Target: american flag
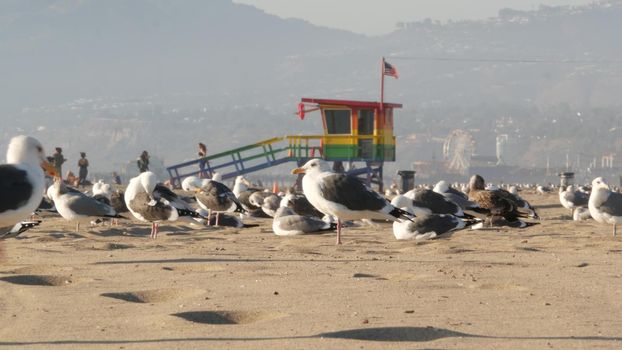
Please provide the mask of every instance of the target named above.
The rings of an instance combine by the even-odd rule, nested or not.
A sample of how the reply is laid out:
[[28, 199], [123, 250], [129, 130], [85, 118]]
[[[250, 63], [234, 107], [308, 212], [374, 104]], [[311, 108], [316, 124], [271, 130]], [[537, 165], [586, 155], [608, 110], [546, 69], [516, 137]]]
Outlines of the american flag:
[[389, 76], [391, 76], [397, 79], [398, 79], [398, 73], [395, 67], [387, 62], [383, 60], [384, 70], [383, 74]]

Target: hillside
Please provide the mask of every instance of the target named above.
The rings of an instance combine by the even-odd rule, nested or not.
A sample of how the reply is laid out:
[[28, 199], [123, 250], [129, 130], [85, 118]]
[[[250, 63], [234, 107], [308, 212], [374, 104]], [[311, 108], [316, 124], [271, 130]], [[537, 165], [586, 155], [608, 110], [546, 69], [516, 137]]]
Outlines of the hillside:
[[441, 156], [438, 141], [456, 127], [469, 130], [476, 138], [478, 154], [493, 155], [495, 134], [509, 134], [512, 161], [527, 166], [542, 166], [547, 157], [561, 163], [567, 153], [581, 152], [587, 160], [607, 152], [622, 152], [618, 139], [621, 103], [617, 93], [622, 87], [622, 48], [616, 34], [622, 32], [622, 3], [611, 1], [580, 8], [542, 7], [536, 11], [501, 10], [498, 17], [483, 21], [400, 23], [395, 32], [376, 38], [320, 27], [298, 20], [284, 20], [251, 7], [226, 0], [203, 1], [143, 0], [128, 1], [63, 0], [0, 1], [0, 73], [8, 84], [0, 84], [3, 102], [0, 106], [4, 122], [0, 129], [4, 139], [20, 131], [39, 135], [47, 144], [63, 146], [71, 157], [83, 149], [89, 153], [94, 170], [104, 171], [135, 158], [142, 149], [148, 149], [170, 163], [194, 157], [196, 141], [206, 141], [211, 153], [272, 136], [290, 133], [316, 133], [321, 125], [313, 118], [300, 122], [292, 114], [301, 96], [378, 99], [378, 59], [384, 55], [399, 69], [400, 79], [387, 81], [387, 98], [406, 105], [396, 118], [401, 150], [397, 167], [408, 168], [411, 161]]

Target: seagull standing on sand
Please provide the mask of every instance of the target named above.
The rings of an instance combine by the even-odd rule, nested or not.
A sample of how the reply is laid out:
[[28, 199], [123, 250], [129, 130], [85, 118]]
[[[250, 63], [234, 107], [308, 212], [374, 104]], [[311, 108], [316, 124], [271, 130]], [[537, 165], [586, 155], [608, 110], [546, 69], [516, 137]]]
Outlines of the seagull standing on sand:
[[155, 239], [157, 237], [159, 222], [164, 221], [175, 221], [184, 216], [196, 218], [208, 219], [193, 210], [171, 191], [162, 185], [157, 184], [157, 178], [153, 172], [148, 171], [142, 173], [136, 177], [131, 179], [124, 194], [125, 203], [132, 215], [139, 220], [143, 221], [152, 222], [152, 227], [150, 237]]
[[6, 157], [7, 164], [0, 165], [0, 232], [10, 232], [15, 225], [31, 215], [37, 208], [41, 202], [45, 188], [44, 170], [52, 176], [58, 175], [53, 167], [46, 159], [42, 144], [36, 139], [32, 137], [21, 135], [12, 138], [9, 144]]
[[111, 206], [103, 202], [78, 191], [69, 191], [61, 179], [56, 176], [52, 190], [47, 190], [51, 195], [52, 199], [59, 214], [66, 220], [76, 222], [76, 231], [78, 231], [81, 222], [90, 222], [92, 218], [122, 218]]
[[592, 181], [592, 191], [589, 199], [588, 206], [591, 215], [598, 223], [613, 224], [613, 235], [616, 236], [616, 225], [622, 223], [622, 194], [620, 193], [610, 191], [609, 186], [605, 180], [601, 176]]
[[394, 221], [401, 217], [409, 219], [412, 215], [390, 204], [386, 199], [364, 185], [361, 180], [356, 177], [332, 172], [328, 164], [320, 159], [311, 159], [303, 166], [292, 170], [292, 174], [306, 174], [302, 180], [303, 192], [311, 204], [320, 211], [337, 219], [337, 244], [341, 244], [341, 224], [343, 220], [377, 219]]
[[572, 215], [574, 208], [583, 207], [587, 206], [589, 201], [589, 194], [581, 191], [575, 190], [571, 184], [564, 189], [560, 186], [559, 193], [559, 198], [560, 202], [565, 209], [570, 209]]
[[200, 181], [200, 183], [191, 183], [190, 188], [195, 191], [195, 197], [198, 204], [204, 209], [208, 211], [210, 217], [212, 211], [216, 212], [215, 225], [217, 228], [219, 225], [219, 221], [220, 213], [229, 212], [239, 212], [243, 214], [244, 210], [239, 200], [227, 186], [214, 180], [205, 179]]

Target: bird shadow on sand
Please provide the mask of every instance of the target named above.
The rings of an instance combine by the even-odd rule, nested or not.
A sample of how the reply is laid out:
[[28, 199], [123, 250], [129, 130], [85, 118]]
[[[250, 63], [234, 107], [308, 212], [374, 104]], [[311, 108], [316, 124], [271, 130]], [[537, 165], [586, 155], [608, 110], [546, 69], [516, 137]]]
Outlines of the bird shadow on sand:
[[469, 338], [488, 339], [492, 341], [507, 340], [569, 340], [590, 342], [591, 341], [622, 341], [622, 337], [592, 336], [561, 336], [515, 337], [491, 336], [472, 334], [427, 326], [429, 327], [385, 327], [352, 329], [306, 336], [260, 337], [194, 337], [172, 338], [144, 339], [88, 340], [75, 340], [71, 339], [65, 340], [33, 341], [0, 341], [0, 346], [22, 346], [45, 345], [102, 345], [125, 344], [139, 344], [189, 342], [199, 342], [222, 341], [233, 342], [295, 340], [332, 339], [383, 342], [428, 342], [446, 338]]
[[[232, 258], [223, 258], [219, 257], [211, 258], [189, 258], [167, 259], [139, 260], [124, 260], [100, 261], [92, 263], [92, 265], [117, 265], [150, 264], [203, 263], [216, 263], [220, 262], [225, 263], [246, 263], [269, 262], [302, 262], [325, 263], [352, 262], [391, 262], [391, 260], [380, 260], [372, 258], [366, 259], [319, 259], [315, 258], [305, 259], [287, 259], [259, 258], [253, 259], [241, 258], [237, 258], [237, 255], [229, 254], [231, 256], [236, 256]], [[395, 262], [403, 263], [407, 262], [416, 263], [437, 263], [441, 261], [413, 260], [400, 260]]]
[[545, 209], [558, 208], [562, 208], [562, 205], [558, 203], [552, 203], [554, 204], [549, 204], [535, 205], [534, 208], [537, 209]]
[[[137, 237], [148, 237], [151, 232], [151, 227], [133, 226], [126, 226], [117, 228], [110, 227], [106, 229], [102, 229], [97, 231], [92, 231], [91, 234], [102, 237], [126, 236]], [[196, 231], [195, 229], [181, 226], [160, 226], [159, 231], [161, 235], [186, 235]]]

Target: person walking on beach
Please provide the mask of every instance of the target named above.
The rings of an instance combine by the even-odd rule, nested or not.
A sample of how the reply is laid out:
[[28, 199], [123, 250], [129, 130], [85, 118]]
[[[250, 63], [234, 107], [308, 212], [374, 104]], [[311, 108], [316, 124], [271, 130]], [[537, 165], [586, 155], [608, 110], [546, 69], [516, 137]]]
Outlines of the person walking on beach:
[[66, 160], [63, 155], [62, 152], [62, 148], [60, 147], [55, 147], [55, 152], [52, 156], [53, 160], [53, 165], [55, 168], [58, 175], [62, 174], [62, 165]]
[[141, 173], [148, 171], [149, 171], [149, 157], [148, 153], [145, 149], [137, 160], [137, 165], [140, 172]]
[[78, 186], [84, 186], [88, 172], [88, 168], [89, 164], [88, 160], [86, 158], [86, 153], [84, 152], [80, 152], [80, 157], [81, 157], [78, 162], [79, 172]]
[[207, 177], [207, 174], [205, 170], [207, 164], [207, 160], [202, 159], [207, 156], [207, 149], [206, 145], [202, 143], [198, 143], [198, 157], [200, 158], [199, 165], [200, 170], [199, 177], [203, 178]]

